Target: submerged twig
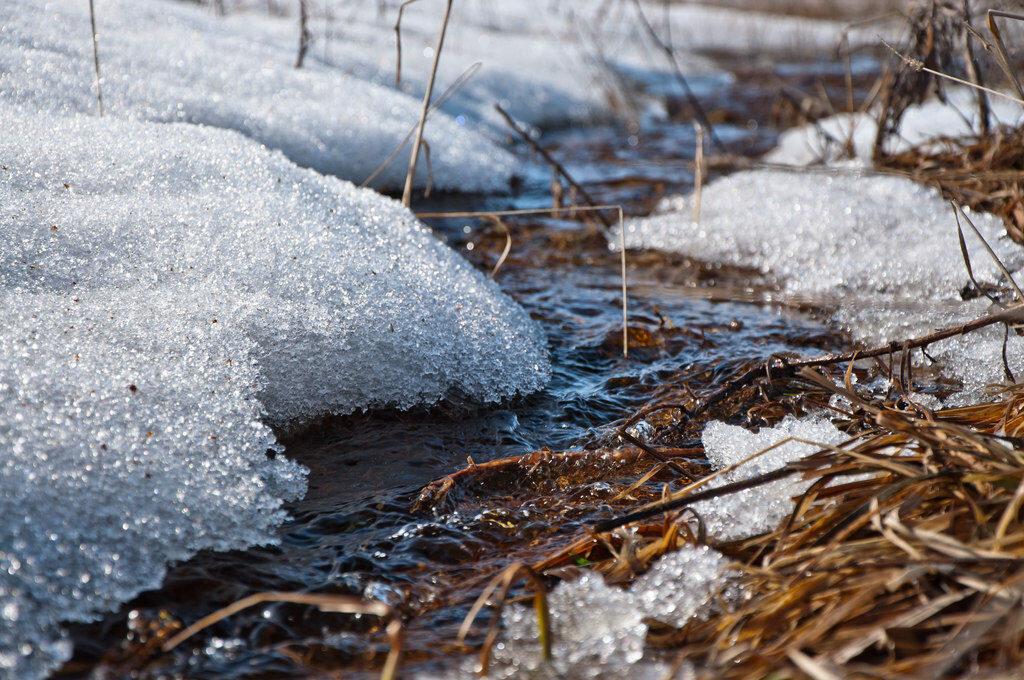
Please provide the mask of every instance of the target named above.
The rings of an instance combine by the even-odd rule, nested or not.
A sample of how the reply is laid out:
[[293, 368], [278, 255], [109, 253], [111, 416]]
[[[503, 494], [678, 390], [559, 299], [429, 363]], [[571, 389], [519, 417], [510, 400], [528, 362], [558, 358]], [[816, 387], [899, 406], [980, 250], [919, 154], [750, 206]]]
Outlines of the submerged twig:
[[294, 592], [260, 592], [241, 599], [202, 618], [180, 632], [162, 645], [163, 652], [169, 652], [198, 633], [235, 614], [251, 607], [270, 602], [277, 603], [290, 603], [314, 606], [324, 612], [368, 615], [392, 619], [387, 628], [387, 632], [392, 645], [381, 674], [381, 680], [392, 680], [396, 677], [401, 658], [403, 630], [401, 622], [395, 615], [391, 607], [380, 602], [364, 600], [355, 596]]

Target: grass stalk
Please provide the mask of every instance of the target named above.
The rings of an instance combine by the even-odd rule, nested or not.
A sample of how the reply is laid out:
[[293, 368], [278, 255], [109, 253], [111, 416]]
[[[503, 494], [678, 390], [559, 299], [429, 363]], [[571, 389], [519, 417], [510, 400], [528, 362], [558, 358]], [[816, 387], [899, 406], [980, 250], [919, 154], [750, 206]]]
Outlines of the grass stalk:
[[104, 116], [104, 107], [102, 94], [100, 60], [99, 56], [98, 37], [95, 9], [95, 0], [89, 0], [89, 8], [93, 54], [95, 81], [94, 80], [99, 118]]
[[423, 135], [439, 64], [453, 4], [453, 0], [446, 0], [445, 8], [433, 58], [431, 70], [424, 96], [410, 159], [403, 193], [402, 202], [405, 207], [410, 208], [415, 174]]

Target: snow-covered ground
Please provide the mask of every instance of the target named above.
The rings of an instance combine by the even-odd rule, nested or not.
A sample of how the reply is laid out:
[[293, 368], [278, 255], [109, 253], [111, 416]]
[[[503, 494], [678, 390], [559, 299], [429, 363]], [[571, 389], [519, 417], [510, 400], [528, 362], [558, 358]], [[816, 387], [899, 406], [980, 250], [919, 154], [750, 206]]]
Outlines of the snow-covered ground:
[[548, 374], [545, 339], [527, 314], [392, 200], [300, 167], [234, 132], [183, 124], [160, 124], [24, 111], [0, 103], [0, 128], [20, 133], [0, 138], [0, 310], [0, 508], [7, 519], [0, 549], [0, 667], [13, 677], [36, 676], [67, 656], [57, 622], [87, 619], [160, 582], [165, 564], [203, 548], [227, 549], [272, 540], [282, 501], [303, 491], [303, 471], [280, 455], [268, 425], [380, 405], [429, 403], [450, 395], [488, 402], [542, 387]]
[[[692, 197], [677, 196], [664, 201], [656, 214], [627, 224], [626, 247], [662, 249], [754, 268], [779, 281], [787, 293], [807, 296], [833, 313], [833, 320], [856, 340], [873, 343], [914, 336], [984, 315], [987, 300], [962, 301], [960, 291], [969, 280], [960, 249], [952, 206], [937, 191], [900, 177], [875, 175], [869, 168], [876, 124], [866, 115], [841, 115], [818, 122], [831, 136], [844, 140], [852, 127], [856, 159], [844, 160], [814, 126], [784, 132], [779, 147], [767, 155], [767, 161], [789, 165], [824, 163], [808, 170], [766, 169], [737, 173], [711, 183], [703, 191], [700, 224], [692, 222]], [[1002, 329], [995, 326], [967, 336], [947, 340], [929, 347], [929, 354], [941, 361], [947, 373], [963, 382], [963, 390], [951, 398], [954, 404], [980, 397], [986, 385], [1002, 380]], [[907, 110], [894, 151], [934, 139], [967, 135], [976, 121], [973, 94], [965, 90], [951, 90], [948, 105], [933, 100]], [[971, 218], [1002, 261], [1013, 273], [1024, 269], [1024, 249], [1007, 237], [1000, 218], [978, 213]], [[965, 224], [965, 233], [974, 273], [981, 283], [1004, 283], [998, 267]], [[1015, 126], [1024, 116], [1024, 109], [1013, 101], [992, 97], [995, 120]], [[1006, 348], [1011, 367], [1024, 367], [1024, 340], [1012, 333]]]
[[[834, 163], [843, 159], [850, 145], [854, 160], [870, 165], [877, 128], [874, 115], [867, 113], [844, 113], [822, 119], [815, 125], [797, 127], [786, 131], [780, 136], [777, 147], [764, 157], [771, 163], [790, 165], [807, 165], [819, 163]], [[919, 105], [909, 107], [901, 121], [899, 134], [887, 141], [886, 153], [898, 153], [937, 138], [969, 135], [977, 131], [980, 118], [975, 93], [967, 88], [951, 88], [947, 94], [947, 101], [929, 100]], [[991, 124], [1017, 126], [1024, 118], [1024, 108], [1018, 103], [1001, 97], [989, 96]]]
[[[235, 130], [284, 154], [297, 164], [361, 184], [402, 141], [419, 118], [420, 102], [395, 90], [347, 74], [344, 69], [325, 67], [313, 59], [301, 70], [294, 68], [295, 42], [282, 34], [282, 20], [254, 15], [225, 20], [193, 5], [162, 0], [106, 0], [96, 3], [104, 102], [109, 115], [139, 120], [192, 123]], [[0, 5], [0, 99], [57, 113], [96, 111], [88, 3], [30, 0], [7, 0]], [[506, 189], [516, 164], [512, 156], [493, 141], [439, 111], [430, 116], [426, 132], [435, 189], [488, 192]], [[394, 189], [403, 186], [409, 150], [398, 154], [382, 173], [375, 186]], [[419, 166], [418, 185], [427, 183], [427, 162]]]

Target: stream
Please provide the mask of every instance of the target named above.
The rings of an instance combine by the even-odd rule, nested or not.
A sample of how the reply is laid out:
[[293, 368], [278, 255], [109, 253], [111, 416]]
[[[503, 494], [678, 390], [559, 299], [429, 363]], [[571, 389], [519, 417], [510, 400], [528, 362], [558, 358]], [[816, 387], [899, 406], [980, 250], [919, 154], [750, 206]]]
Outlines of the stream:
[[[552, 381], [543, 392], [489, 408], [450, 402], [406, 412], [384, 410], [333, 418], [281, 436], [288, 456], [309, 468], [309, 493], [289, 508], [291, 519], [279, 529], [280, 545], [226, 553], [204, 552], [170, 570], [161, 589], [142, 594], [99, 622], [71, 627], [75, 653], [58, 677], [200, 677], [220, 680], [247, 677], [376, 677], [389, 645], [375, 618], [332, 614], [301, 605], [274, 604], [255, 607], [219, 623], [167, 654], [143, 656], [139, 651], [177, 621], [188, 623], [255, 591], [293, 591], [356, 594], [395, 606], [407, 620], [404, 668], [442, 675], [462, 658], [453, 644], [456, 631], [482, 584], [514, 556], [525, 558], [566, 540], [588, 522], [623, 504], [611, 500], [618, 488], [604, 480], [536, 488], [536, 493], [461, 495], [434, 513], [414, 513], [409, 508], [423, 485], [467, 465], [547, 448], [556, 451], [612, 447], [618, 443], [614, 425], [663, 393], [666, 385], [685, 383], [694, 392], [713, 388], [741, 365], [779, 353], [836, 348], [841, 341], [810, 315], [786, 307], [750, 303], [773, 285], [762, 275], [655, 253], [628, 254], [630, 354], [623, 358], [619, 255], [610, 252], [596, 221], [543, 216], [493, 221], [457, 218], [427, 220], [438, 235], [485, 272], [493, 269], [510, 236], [511, 251], [494, 278], [541, 323], [548, 336], [553, 369]], [[637, 126], [606, 122], [545, 132], [539, 140], [600, 203], [622, 204], [628, 216], [648, 213], [662, 196], [691, 191], [695, 133], [684, 104], [670, 101], [671, 119], [643, 121]], [[779, 131], [771, 114], [775, 77], [800, 88], [820, 81], [840, 99], [843, 73], [829, 63], [776, 64], [772, 73], [737, 69], [733, 83], [696, 83], [718, 135], [733, 155], [756, 156], [772, 146]], [[543, 169], [528, 173], [515, 194], [498, 196], [437, 196], [414, 203], [416, 211], [510, 210], [551, 207], [550, 173]], [[530, 150], [518, 142], [515, 148], [525, 159]]]

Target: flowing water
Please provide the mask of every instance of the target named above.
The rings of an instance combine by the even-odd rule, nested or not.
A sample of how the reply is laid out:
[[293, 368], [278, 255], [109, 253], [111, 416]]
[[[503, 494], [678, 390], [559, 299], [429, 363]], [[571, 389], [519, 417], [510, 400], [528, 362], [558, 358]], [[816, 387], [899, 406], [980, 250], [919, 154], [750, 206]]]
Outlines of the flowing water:
[[[607, 479], [458, 495], [433, 514], [409, 510], [421, 486], [467, 465], [538, 450], [593, 449], [617, 444], [613, 425], [659, 395], [667, 386], [685, 382], [693, 390], [709, 389], [742, 364], [780, 352], [833, 346], [836, 340], [815, 321], [796, 312], [742, 302], [770, 285], [755, 274], [653, 254], [630, 254], [630, 357], [622, 358], [620, 264], [594, 223], [544, 217], [506, 219], [513, 248], [495, 278], [546, 328], [555, 372], [545, 392], [486, 409], [451, 403], [411, 412], [381, 411], [331, 419], [284, 437], [287, 454], [309, 468], [309, 494], [289, 508], [293, 519], [279, 529], [280, 545], [230, 553], [203, 553], [171, 570], [161, 590], [145, 593], [99, 623], [75, 627], [76, 654], [61, 675], [223, 678], [371, 674], [381, 666], [388, 642], [374, 618], [323, 613], [311, 607], [286, 604], [261, 605], [223, 621], [167, 655], [146, 655], [140, 648], [176, 621], [190, 622], [237, 599], [259, 591], [301, 591], [356, 594], [388, 603], [407, 615], [406, 666], [441, 672], [458, 662], [454, 634], [481, 582], [516, 556], [527, 557], [566, 540], [587, 521], [615, 506]], [[649, 211], [660, 195], [690, 190], [695, 132], [682, 111], [678, 120], [631, 126], [610, 123], [550, 132], [541, 139], [600, 202], [622, 204], [633, 215]], [[720, 122], [715, 131], [733, 153], [753, 155], [771, 146], [775, 135], [767, 113], [772, 94], [751, 76], [730, 87], [706, 88], [705, 104]], [[484, 270], [491, 270], [507, 241], [502, 227], [484, 219], [431, 220], [438, 234]], [[547, 174], [532, 172], [514, 197], [440, 197], [416, 204], [423, 211], [522, 209], [551, 206]], [[795, 65], [775, 71], [796, 80], [814, 77], [828, 70]]]

